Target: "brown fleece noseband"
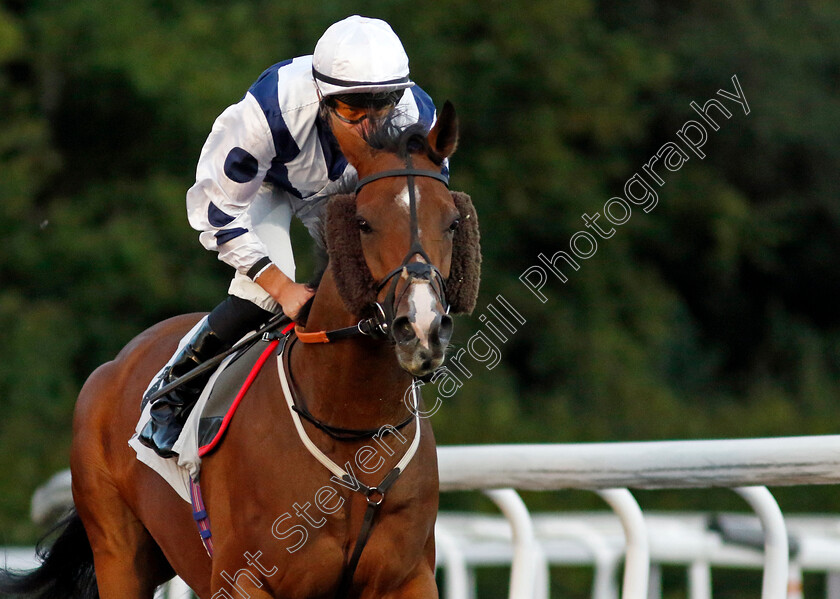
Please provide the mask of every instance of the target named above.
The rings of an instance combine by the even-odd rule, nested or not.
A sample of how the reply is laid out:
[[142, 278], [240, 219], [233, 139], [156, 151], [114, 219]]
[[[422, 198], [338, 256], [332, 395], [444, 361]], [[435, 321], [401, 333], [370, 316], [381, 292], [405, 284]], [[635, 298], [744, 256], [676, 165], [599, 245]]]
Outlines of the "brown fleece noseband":
[[[380, 287], [369, 271], [361, 246], [361, 238], [356, 221], [356, 197], [352, 194], [333, 196], [327, 208], [325, 235], [332, 273], [340, 295], [347, 309], [355, 315], [363, 315], [378, 311], [376, 304]], [[461, 192], [450, 192], [454, 203], [460, 215], [460, 224], [454, 233], [449, 277], [445, 281], [445, 296], [451, 314], [468, 314], [475, 308], [479, 287], [481, 258], [479, 224], [470, 196]]]

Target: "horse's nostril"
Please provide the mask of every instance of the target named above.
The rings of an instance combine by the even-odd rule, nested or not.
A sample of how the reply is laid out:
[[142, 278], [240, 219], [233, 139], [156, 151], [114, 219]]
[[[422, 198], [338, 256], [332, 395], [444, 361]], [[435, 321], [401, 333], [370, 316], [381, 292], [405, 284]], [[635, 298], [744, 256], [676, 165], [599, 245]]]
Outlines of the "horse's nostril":
[[448, 314], [441, 315], [439, 327], [438, 336], [440, 343], [444, 345], [448, 344], [451, 339], [453, 332], [453, 319]]
[[411, 341], [415, 338], [415, 333], [412, 325], [410, 321], [406, 316], [396, 318], [393, 322], [393, 338], [398, 343], [407, 343]]

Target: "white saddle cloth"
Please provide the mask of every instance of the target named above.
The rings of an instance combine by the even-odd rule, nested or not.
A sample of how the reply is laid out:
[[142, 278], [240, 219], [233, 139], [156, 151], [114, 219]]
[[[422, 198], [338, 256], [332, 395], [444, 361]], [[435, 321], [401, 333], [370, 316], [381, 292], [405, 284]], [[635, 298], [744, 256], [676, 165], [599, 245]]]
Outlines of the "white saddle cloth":
[[[235, 356], [235, 353], [225, 359], [209, 380], [187, 420], [181, 434], [173, 447], [174, 452], [178, 453], [178, 458], [163, 458], [139, 441], [138, 435], [150, 419], [151, 402], [146, 404], [135, 429], [135, 433], [127, 443], [135, 450], [138, 460], [159, 474], [178, 494], [185, 501], [190, 503], [190, 478], [196, 479], [200, 473], [201, 459], [198, 454], [198, 430], [200, 418], [215, 381], [223, 370]], [[197, 330], [204, 320], [203, 318], [181, 341], [178, 350], [182, 348]], [[170, 363], [166, 364], [150, 383], [150, 388], [160, 374]]]

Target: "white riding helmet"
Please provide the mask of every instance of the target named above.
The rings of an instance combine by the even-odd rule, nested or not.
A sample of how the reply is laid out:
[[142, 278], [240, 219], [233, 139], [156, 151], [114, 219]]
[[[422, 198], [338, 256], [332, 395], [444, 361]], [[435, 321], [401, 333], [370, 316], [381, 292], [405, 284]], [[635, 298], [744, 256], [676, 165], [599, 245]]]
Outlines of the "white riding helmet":
[[322, 96], [342, 94], [393, 92], [415, 85], [409, 78], [408, 58], [400, 40], [389, 25], [381, 20], [353, 15], [330, 26], [318, 41], [313, 54], [313, 77]]

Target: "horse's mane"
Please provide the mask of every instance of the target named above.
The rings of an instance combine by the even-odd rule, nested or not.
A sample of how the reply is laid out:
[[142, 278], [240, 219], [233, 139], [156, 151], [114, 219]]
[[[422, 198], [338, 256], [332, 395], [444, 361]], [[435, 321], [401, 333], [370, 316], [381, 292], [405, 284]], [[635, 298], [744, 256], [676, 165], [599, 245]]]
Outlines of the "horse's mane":
[[[318, 228], [317, 237], [313, 246], [315, 265], [312, 276], [306, 284], [306, 286], [313, 290], [317, 290], [328, 266], [329, 258], [326, 248], [326, 235], [325, 228], [322, 222]], [[299, 324], [305, 326], [310, 311], [314, 300], [314, 296], [301, 307], [298, 313], [296, 320]]]

